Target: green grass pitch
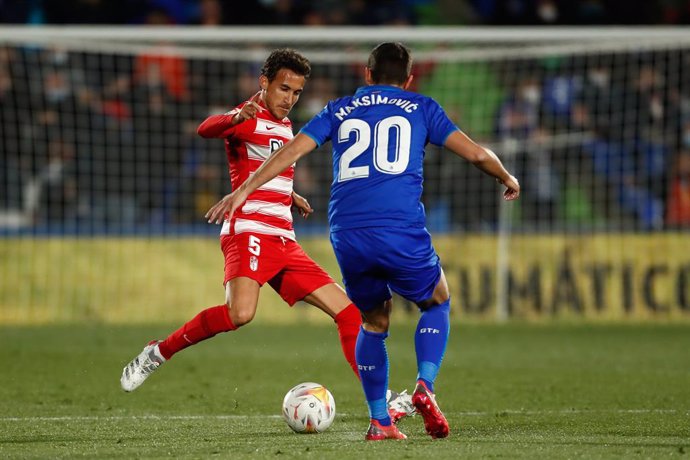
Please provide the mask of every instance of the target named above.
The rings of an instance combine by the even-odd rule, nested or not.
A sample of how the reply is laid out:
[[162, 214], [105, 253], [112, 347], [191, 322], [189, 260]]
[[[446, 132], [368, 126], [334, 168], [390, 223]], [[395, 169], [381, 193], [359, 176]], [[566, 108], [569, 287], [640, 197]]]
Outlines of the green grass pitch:
[[[363, 438], [369, 420], [360, 387], [341, 355], [334, 326], [313, 323], [307, 329], [292, 325], [253, 324], [237, 332], [216, 337], [177, 355], [135, 392], [127, 395], [118, 387], [121, 368], [149, 339], [163, 336], [173, 326], [86, 326], [0, 327], [0, 458], [356, 458], [686, 458], [690, 452], [690, 325], [475, 325], [453, 324], [449, 346], [437, 384], [438, 401], [450, 421], [451, 437], [433, 441], [424, 432], [421, 417], [408, 418], [399, 424], [409, 440], [366, 443]], [[329, 431], [316, 435], [292, 434], [279, 415], [284, 392], [301, 381], [314, 381], [327, 385], [336, 399], [338, 415]], [[390, 385], [394, 389], [411, 388], [415, 375], [412, 321], [394, 322], [387, 344], [392, 363]]]

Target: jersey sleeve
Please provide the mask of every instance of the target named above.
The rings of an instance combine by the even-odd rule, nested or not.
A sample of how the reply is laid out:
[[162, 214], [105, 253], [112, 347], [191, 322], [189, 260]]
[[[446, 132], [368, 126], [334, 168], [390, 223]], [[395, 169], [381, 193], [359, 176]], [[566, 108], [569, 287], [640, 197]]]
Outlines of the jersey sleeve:
[[459, 129], [451, 119], [448, 116], [442, 107], [434, 100], [429, 97], [426, 105], [427, 111], [427, 124], [429, 131], [429, 142], [435, 145], [443, 146], [449, 135], [453, 132]]
[[322, 111], [315, 115], [300, 131], [300, 133], [304, 134], [311, 138], [319, 147], [330, 140], [332, 125], [332, 102], [329, 102]]
[[204, 138], [226, 138], [234, 135], [242, 123], [237, 125], [231, 126], [232, 120], [236, 114], [240, 112], [241, 107], [236, 108], [223, 114], [215, 115], [211, 115], [202, 122], [197, 129], [197, 133]]

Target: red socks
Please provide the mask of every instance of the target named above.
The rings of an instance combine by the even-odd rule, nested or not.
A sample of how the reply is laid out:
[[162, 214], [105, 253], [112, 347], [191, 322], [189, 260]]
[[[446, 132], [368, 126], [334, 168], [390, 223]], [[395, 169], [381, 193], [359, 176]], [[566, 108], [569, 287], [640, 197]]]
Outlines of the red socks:
[[158, 345], [160, 353], [166, 360], [171, 358], [174, 354], [192, 345], [214, 336], [219, 333], [237, 329], [229, 317], [229, 308], [225, 304], [213, 307], [204, 310], [177, 330], [171, 334], [162, 342]]
[[337, 326], [343, 354], [357, 376], [359, 378], [355, 356], [355, 346], [360, 327], [362, 323], [360, 313], [358, 309], [354, 304], [351, 304], [335, 316], [335, 321]]
[[[159, 343], [158, 347], [161, 354], [166, 360], [171, 358], [176, 353], [192, 345], [212, 337], [221, 332], [225, 332], [237, 329], [230, 319], [228, 307], [224, 304], [204, 310], [177, 330], [168, 336], [164, 341]], [[355, 374], [359, 377], [355, 356], [355, 346], [361, 323], [360, 313], [355, 304], [351, 304], [336, 315], [335, 319], [343, 353]]]

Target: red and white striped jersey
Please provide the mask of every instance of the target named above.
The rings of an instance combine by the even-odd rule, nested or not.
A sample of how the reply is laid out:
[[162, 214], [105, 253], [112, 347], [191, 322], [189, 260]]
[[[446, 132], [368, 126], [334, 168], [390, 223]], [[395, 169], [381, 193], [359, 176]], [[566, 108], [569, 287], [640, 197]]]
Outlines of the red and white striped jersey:
[[[272, 153], [293, 138], [292, 123], [287, 117], [281, 120], [275, 118], [268, 110], [258, 111], [256, 119], [251, 119], [230, 127], [231, 120], [242, 108], [246, 102], [226, 114], [209, 116], [198, 128], [198, 133], [204, 137], [225, 138], [225, 146], [231, 183], [233, 191], [251, 176]], [[265, 235], [273, 235], [295, 240], [291, 210], [294, 172], [294, 164], [278, 176], [257, 189], [235, 213], [231, 222], [225, 221], [220, 234], [235, 234], [250, 232]]]

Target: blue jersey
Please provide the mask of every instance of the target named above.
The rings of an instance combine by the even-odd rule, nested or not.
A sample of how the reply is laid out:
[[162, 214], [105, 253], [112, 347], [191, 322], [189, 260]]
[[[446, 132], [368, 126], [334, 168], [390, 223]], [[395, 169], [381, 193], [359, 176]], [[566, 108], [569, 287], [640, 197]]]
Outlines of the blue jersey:
[[331, 231], [354, 228], [390, 226], [403, 227], [425, 227], [424, 208], [420, 200], [422, 195], [424, 148], [429, 143], [443, 145], [450, 134], [458, 129], [437, 102], [428, 97], [392, 86], [375, 85], [359, 88], [354, 95], [332, 101], [318, 114], [308, 122], [300, 132], [312, 138], [319, 146], [331, 139], [333, 146], [333, 158], [334, 176], [328, 214]]

